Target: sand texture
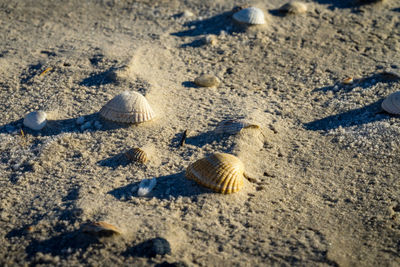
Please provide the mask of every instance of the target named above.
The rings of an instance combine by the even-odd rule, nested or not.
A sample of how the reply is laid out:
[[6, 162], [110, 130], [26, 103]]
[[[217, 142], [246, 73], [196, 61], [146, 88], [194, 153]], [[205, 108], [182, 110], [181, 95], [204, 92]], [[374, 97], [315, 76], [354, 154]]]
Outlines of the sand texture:
[[[278, 0], [253, 1], [205, 0], [142, 0], [36, 1], [0, 0], [0, 266], [400, 266], [400, 117], [382, 112], [381, 103], [386, 96], [400, 90], [400, 78], [384, 74], [384, 70], [400, 71], [400, 0], [388, 0], [377, 3], [358, 3], [354, 1], [307, 0], [307, 13], [285, 15], [278, 10], [285, 2]], [[234, 154], [243, 162], [247, 179], [240, 192], [225, 195], [216, 193], [184, 177], [188, 165], [215, 152]], [[156, 116], [153, 120], [135, 125], [107, 121], [97, 113], [111, 98], [127, 90], [145, 95]], [[264, 10], [266, 24], [249, 27], [232, 21], [232, 8], [246, 4]], [[222, 120], [241, 119], [249, 121], [260, 127], [248, 127], [236, 134], [218, 134], [213, 130]], [[41, 131], [34, 131], [22, 125], [25, 114], [41, 109], [47, 113], [47, 124]], [[100, 237], [82, 230], [92, 222], [106, 222], [116, 227], [121, 234]], [[145, 164], [128, 161], [124, 152], [138, 147], [146, 152], [148, 160]], [[210, 87], [198, 87], [193, 81], [204, 73], [215, 76], [220, 84]], [[156, 178], [155, 188], [145, 196], [137, 195], [141, 180]], [[188, 135], [183, 146], [179, 146], [184, 130]], [[347, 77], [353, 77], [353, 83], [341, 83]]]

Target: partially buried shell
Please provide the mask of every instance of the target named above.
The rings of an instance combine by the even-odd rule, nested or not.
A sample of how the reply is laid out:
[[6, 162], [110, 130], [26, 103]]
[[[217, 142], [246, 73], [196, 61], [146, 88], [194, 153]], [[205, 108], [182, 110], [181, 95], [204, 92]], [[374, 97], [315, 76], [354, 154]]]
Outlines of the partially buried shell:
[[116, 96], [103, 106], [100, 111], [100, 115], [109, 120], [118, 122], [133, 123], [139, 123], [147, 121], [153, 119], [155, 115], [152, 109], [144, 96], [136, 92], [126, 91]]
[[125, 153], [125, 154], [128, 160], [133, 161], [139, 162], [145, 164], [148, 160], [148, 158], [146, 152], [139, 148], [134, 148], [129, 150]]
[[279, 11], [283, 13], [291, 14], [295, 14], [304, 13], [307, 11], [307, 5], [304, 3], [296, 1], [294, 1], [285, 4], [279, 8]]
[[117, 235], [121, 234], [121, 230], [114, 226], [108, 223], [100, 221], [101, 222], [94, 222], [87, 224], [82, 227], [82, 232], [101, 237], [107, 236], [108, 237], [113, 235]]
[[265, 24], [265, 19], [263, 11], [261, 9], [254, 7], [250, 7], [241, 10], [233, 14], [233, 19], [238, 22], [253, 25], [261, 24]]
[[216, 87], [218, 86], [220, 82], [218, 78], [213, 75], [209, 74], [203, 74], [195, 79], [194, 82], [197, 85], [203, 87]]
[[44, 128], [47, 122], [46, 118], [47, 118], [46, 112], [38, 110], [40, 111], [34, 111], [27, 114], [24, 118], [23, 124], [27, 127], [34, 130], [40, 130]]
[[387, 112], [391, 114], [398, 115], [400, 115], [400, 91], [396, 91], [398, 92], [393, 93], [386, 98], [382, 103], [382, 108]]
[[231, 134], [235, 134], [246, 128], [253, 128], [258, 129], [260, 126], [246, 120], [240, 119], [234, 119], [230, 120], [226, 120], [222, 121], [216, 126], [215, 133], [220, 134], [225, 134], [223, 133]]
[[195, 181], [204, 186], [212, 189], [217, 192], [225, 194], [237, 192], [244, 186], [244, 165], [238, 158], [230, 154], [224, 153], [215, 153], [207, 157], [199, 160], [189, 165], [186, 171], [186, 177]]

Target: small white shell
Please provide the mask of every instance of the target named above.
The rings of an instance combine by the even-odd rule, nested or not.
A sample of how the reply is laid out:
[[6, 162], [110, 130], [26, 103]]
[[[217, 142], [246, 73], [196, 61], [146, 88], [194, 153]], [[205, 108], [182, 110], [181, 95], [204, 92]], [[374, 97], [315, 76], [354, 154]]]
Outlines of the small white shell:
[[237, 21], [238, 22], [243, 23], [256, 25], [257, 24], [265, 24], [265, 19], [263, 11], [261, 9], [254, 7], [250, 7], [241, 10], [233, 14], [233, 19]]
[[246, 120], [240, 119], [235, 119], [231, 120], [226, 120], [222, 121], [216, 126], [215, 133], [220, 134], [225, 134], [223, 133], [231, 134], [235, 134], [241, 131], [242, 129], [247, 128], [259, 128], [259, 125], [250, 122]]
[[152, 109], [148, 103], [145, 97], [139, 93], [135, 92], [126, 91], [116, 96], [103, 106], [99, 112], [101, 116], [112, 121], [130, 123], [139, 123], [147, 121], [153, 119], [155, 115]]
[[382, 103], [382, 109], [391, 114], [398, 115], [400, 115], [400, 91], [397, 91], [397, 92], [390, 94]]
[[139, 183], [138, 195], [141, 196], [145, 196], [147, 195], [153, 190], [156, 185], [156, 178], [151, 178], [153, 179], [146, 179], [142, 180], [140, 184]]
[[46, 112], [38, 110], [40, 111], [34, 111], [27, 114], [24, 119], [23, 124], [27, 127], [34, 130], [40, 130], [44, 128], [47, 122], [46, 118], [47, 118]]
[[293, 14], [305, 13], [307, 10], [307, 6], [305, 3], [296, 1], [294, 1], [285, 4], [279, 8], [279, 11], [284, 13]]

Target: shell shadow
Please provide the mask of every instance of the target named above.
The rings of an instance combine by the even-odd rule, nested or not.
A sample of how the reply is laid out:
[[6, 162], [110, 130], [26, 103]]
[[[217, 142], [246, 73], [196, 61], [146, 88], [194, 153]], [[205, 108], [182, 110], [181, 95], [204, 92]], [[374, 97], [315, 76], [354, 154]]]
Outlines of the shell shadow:
[[115, 169], [119, 167], [119, 166], [123, 166], [124, 167], [130, 164], [132, 164], [125, 156], [125, 152], [122, 152], [115, 155], [99, 161], [97, 163], [98, 165], [103, 166], [109, 167], [113, 169]]
[[[90, 126], [86, 129], [81, 130], [81, 125], [77, 125], [76, 121], [78, 117], [74, 118], [57, 120], [48, 120], [47, 124], [42, 130], [38, 131], [32, 130], [24, 126], [23, 125], [23, 119], [16, 120], [2, 125], [0, 125], [0, 133], [10, 133], [18, 131], [23, 130], [24, 134], [35, 136], [52, 136], [57, 135], [63, 133], [81, 133], [85, 131], [106, 131], [119, 129], [124, 128], [128, 128], [134, 126], [135, 124], [120, 123], [106, 120], [99, 116], [98, 112], [82, 116], [85, 122], [90, 122]], [[101, 124], [101, 128], [96, 128], [94, 124], [95, 121], [97, 121]]]
[[327, 131], [341, 127], [346, 127], [365, 124], [381, 120], [390, 117], [382, 111], [381, 107], [382, 99], [373, 103], [363, 107], [355, 109], [350, 110], [339, 114], [333, 115], [304, 124], [304, 126], [307, 130], [320, 131], [318, 130]]
[[352, 90], [357, 87], [362, 87], [360, 88], [366, 89], [380, 82], [383, 83], [390, 83], [395, 82], [400, 80], [399, 78], [389, 74], [385, 72], [379, 72], [381, 73], [376, 73], [364, 78], [356, 79], [354, 79], [353, 83], [348, 85], [340, 83], [336, 83], [336, 84], [330, 86], [326, 86], [314, 89], [312, 92], [317, 92], [321, 91], [323, 92], [343, 90], [347, 92], [349, 92]]
[[192, 81], [184, 81], [183, 83], [182, 81], [182, 86], [186, 87], [187, 88], [199, 88], [199, 86], [198, 86]]
[[336, 8], [342, 8], [340, 9], [349, 8], [356, 8], [354, 7], [365, 5], [373, 2], [373, 0], [369, 1], [369, 3], [367, 3], [368, 1], [364, 3], [362, 3], [356, 0], [315, 0], [313, 1], [320, 4], [324, 4], [328, 5], [328, 9], [332, 10]]
[[92, 73], [89, 77], [83, 79], [78, 85], [90, 87], [93, 86], [98, 86], [108, 84], [110, 84], [114, 82], [114, 80], [111, 76], [112, 70], [113, 72], [115, 68], [110, 68], [109, 70], [103, 71], [99, 73], [100, 72], [96, 72]]
[[[228, 11], [216, 15], [206, 19], [200, 20], [196, 20], [184, 23], [183, 27], [184, 26], [190, 29], [170, 34], [178, 37], [194, 37], [208, 34], [212, 34], [219, 35], [222, 30], [230, 34], [241, 32], [244, 32], [247, 28], [242, 25], [238, 25], [234, 23], [232, 19], [233, 11]], [[196, 40], [189, 43], [184, 44], [180, 47], [196, 47], [200, 46], [204, 44], [204, 42], [200, 40]]]
[[84, 233], [80, 230], [75, 230], [77, 231], [68, 232], [60, 234], [45, 240], [41, 240], [33, 239], [30, 243], [26, 248], [26, 252], [28, 256], [28, 258], [32, 258], [39, 252], [47, 254], [48, 252], [54, 256], [67, 256], [73, 254], [77, 251], [85, 251], [91, 246], [95, 245], [99, 246], [103, 246], [96, 237]]
[[219, 147], [224, 149], [219, 149], [220, 152], [231, 153], [232, 150], [234, 145], [234, 142], [229, 142], [230, 137], [234, 135], [228, 134], [217, 134], [213, 131], [207, 131], [194, 136], [188, 136], [185, 143], [187, 144], [196, 146], [201, 148], [202, 147], [208, 144], [214, 144], [212, 143], [218, 144]]
[[[183, 197], [191, 197], [196, 198], [196, 196], [207, 193], [212, 192], [212, 191], [206, 188], [202, 187], [195, 182], [187, 179], [185, 176], [185, 172], [180, 172], [173, 174], [157, 177], [157, 183], [155, 187], [146, 197], [154, 197], [158, 199], [164, 200], [168, 200], [172, 197], [176, 198], [180, 196]], [[107, 193], [113, 195], [116, 199], [121, 200], [128, 199], [131, 197], [139, 197], [137, 194], [137, 190], [140, 182], [136, 182], [110, 191]]]

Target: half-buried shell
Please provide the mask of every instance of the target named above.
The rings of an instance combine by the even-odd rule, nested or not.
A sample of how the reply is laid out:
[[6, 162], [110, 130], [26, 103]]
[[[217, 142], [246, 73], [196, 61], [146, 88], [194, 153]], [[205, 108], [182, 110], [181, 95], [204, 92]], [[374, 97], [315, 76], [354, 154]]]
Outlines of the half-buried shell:
[[397, 91], [397, 92], [390, 94], [382, 103], [382, 109], [391, 114], [398, 115], [400, 115], [400, 91]]
[[294, 1], [285, 4], [279, 8], [279, 10], [281, 13], [292, 14], [296, 14], [305, 13], [307, 10], [307, 6], [305, 3], [296, 1]]
[[151, 120], [155, 116], [154, 112], [148, 103], [145, 97], [139, 93], [135, 92], [126, 91], [116, 96], [104, 105], [99, 112], [102, 117], [109, 120], [118, 122], [131, 123], [139, 123]]
[[47, 120], [46, 121], [47, 116], [45, 112], [40, 110], [38, 111], [34, 111], [29, 113], [25, 116], [23, 121], [23, 125], [31, 129], [36, 130], [40, 130], [46, 126]]
[[254, 7], [250, 7], [241, 10], [233, 14], [233, 19], [238, 22], [241, 23], [249, 24], [250, 25], [265, 24], [265, 17], [263, 12], [261, 9]]
[[131, 161], [139, 162], [145, 164], [148, 160], [148, 158], [146, 152], [139, 148], [135, 148], [131, 149], [126, 152], [125, 153], [127, 159]]
[[222, 121], [216, 126], [215, 133], [220, 134], [225, 134], [223, 133], [231, 134], [235, 134], [246, 128], [253, 128], [257, 129], [261, 127], [260, 126], [256, 124], [250, 122], [246, 120], [240, 119], [233, 119], [231, 120], [226, 120]]
[[186, 177], [195, 181], [204, 186], [212, 189], [217, 192], [225, 194], [237, 192], [244, 186], [244, 164], [236, 157], [230, 154], [224, 153], [214, 153], [214, 154], [199, 160], [189, 165], [186, 171]]
[[114, 226], [108, 223], [100, 221], [101, 222], [94, 222], [87, 224], [82, 227], [82, 232], [90, 234], [99, 237], [108, 237], [113, 235], [117, 235], [121, 234], [121, 230]]

